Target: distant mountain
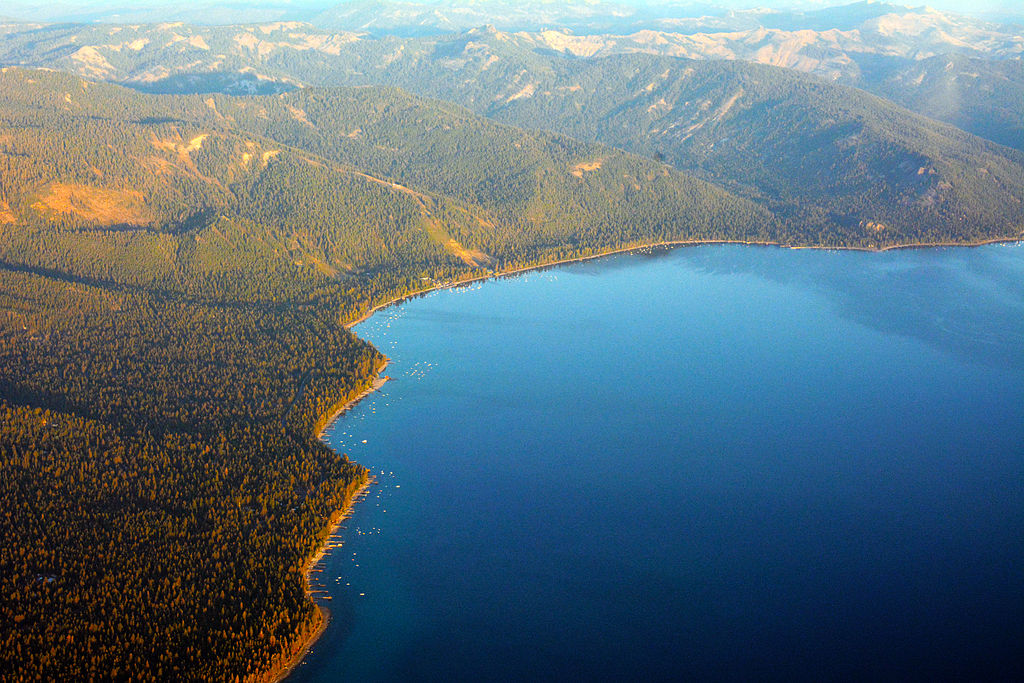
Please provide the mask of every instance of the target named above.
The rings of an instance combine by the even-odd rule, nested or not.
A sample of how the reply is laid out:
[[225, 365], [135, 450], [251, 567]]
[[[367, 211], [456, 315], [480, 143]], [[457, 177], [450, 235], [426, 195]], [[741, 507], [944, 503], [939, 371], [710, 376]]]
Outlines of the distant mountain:
[[[862, 88], [923, 114], [1008, 146], [1024, 149], [1024, 108], [1014, 105], [1014, 97], [1024, 86], [1020, 65], [1024, 50], [1024, 29], [922, 8], [913, 9], [882, 3], [861, 3], [809, 12], [731, 11], [699, 6], [654, 5], [649, 11], [663, 17], [643, 30], [623, 24], [573, 32], [558, 22], [573, 12], [581, 17], [617, 11], [620, 18], [636, 17], [640, 9], [598, 4], [551, 4], [541, 7], [552, 19], [548, 30], [511, 33], [492, 26], [518, 54], [524, 68], [543, 68], [543, 59], [527, 58], [527, 50], [545, 58], [555, 53], [574, 59], [640, 53], [696, 59], [734, 59], [790, 68], [837, 83]], [[410, 53], [422, 61], [435, 47], [439, 58], [480, 29], [460, 27], [500, 20], [500, 9], [534, 17], [533, 6], [508, 3], [466, 6], [454, 13], [453, 5], [373, 2], [343, 4], [318, 16], [331, 30], [293, 21], [266, 24], [204, 27], [183, 24], [58, 26], [8, 24], [0, 26], [0, 63], [63, 69], [83, 76], [127, 83], [151, 92], [221, 91], [235, 94], [276, 92], [305, 82], [327, 85], [359, 82], [360, 74], [407, 69]], [[417, 34], [441, 32], [440, 20], [446, 35], [416, 38], [366, 34]], [[500, 53], [493, 40], [487, 49]], [[330, 81], [341, 72], [343, 80]]]
[[153, 81], [140, 81], [132, 84], [135, 89], [144, 92], [156, 94], [207, 93], [218, 93], [235, 96], [277, 94], [297, 89], [302, 85], [293, 79], [283, 78], [270, 78], [257, 73], [253, 70], [244, 68], [238, 71], [181, 72]]
[[[934, 12], [927, 8], [871, 1], [821, 8], [807, 2], [804, 9], [768, 9], [740, 0], [691, 1], [651, 0], [647, 2], [594, 0], [418, 0], [349, 0], [335, 4], [328, 0], [235, 0], [228, 2], [205, 0], [179, 5], [162, 0], [140, 0], [130, 3], [113, 0], [97, 0], [84, 4], [65, 0], [45, 4], [30, 0], [12, 0], [5, 4], [5, 15], [28, 22], [125, 24], [183, 22], [205, 25], [219, 25], [279, 21], [307, 21], [322, 29], [333, 31], [367, 31], [377, 35], [439, 35], [490, 24], [502, 30], [533, 32], [550, 29], [561, 29], [583, 34], [624, 34], [648, 30], [688, 34], [744, 31], [761, 28], [795, 31], [859, 30], [864, 23], [886, 15]], [[974, 20], [1024, 23], [1024, 12], [1010, 0], [1004, 0], [1001, 7], [991, 0], [983, 6], [946, 2], [943, 10], [974, 16]]]
[[[300, 23], [280, 23], [255, 26], [210, 28], [169, 25], [134, 27], [53, 27], [34, 32], [11, 30], [7, 54], [33, 54], [41, 64], [103, 79], [118, 80], [152, 92], [279, 92], [300, 84], [333, 85], [385, 84], [458, 103], [477, 113], [518, 126], [548, 130], [633, 151], [660, 160], [753, 199], [778, 214], [820, 231], [831, 230], [836, 241], [954, 239], [1019, 233], [1021, 223], [1021, 155], [917, 115], [865, 92], [827, 83], [794, 70], [767, 67], [738, 60], [692, 60], [612, 50], [606, 56], [576, 57], [580, 49], [553, 51], [556, 34], [510, 34], [490, 27], [441, 38], [371, 38], [354, 33], [321, 34]], [[1024, 114], [1013, 102], [1014, 89], [1024, 82], [1017, 61], [981, 61], [977, 79], [958, 77], [939, 60], [896, 61], [878, 56], [866, 73], [878, 89], [889, 88], [893, 98], [962, 122], [963, 127], [980, 127], [992, 137], [1013, 143]], [[969, 84], [970, 103], [941, 95], [960, 92], [950, 85]], [[1004, 77], [1010, 85], [996, 89], [982, 85]], [[978, 63], [957, 57], [964, 69]]]
[[798, 69], [832, 79], [856, 75], [858, 62], [865, 54], [918, 60], [933, 56], [953, 53], [986, 58], [1016, 58], [1024, 54], [1023, 27], [1005, 26], [925, 9], [882, 14], [846, 29], [835, 28], [811, 29], [794, 22], [769, 21], [776, 15], [752, 15], [745, 21], [711, 30], [679, 30], [667, 24], [660, 30], [644, 30], [622, 34], [579, 34], [563, 30], [532, 32], [536, 45], [583, 57], [636, 52], [695, 58], [739, 59]]
[[578, 31], [615, 31], [633, 28], [676, 11], [691, 12], [696, 8], [674, 4], [650, 3], [643, 5], [587, 0], [563, 0], [559, 2], [540, 0], [489, 0], [485, 2], [466, 0], [459, 2], [440, 0], [424, 2], [403, 2], [391, 0], [357, 0], [338, 5], [311, 18], [310, 22], [317, 27], [330, 30], [365, 31], [376, 34], [412, 36], [434, 35], [462, 31], [482, 25], [493, 25], [508, 31], [532, 31], [555, 27]]
[[519, 126], [552, 130], [585, 140], [598, 141], [659, 159], [763, 203], [777, 213], [823, 228], [891, 230], [904, 234], [932, 234], [957, 224], [952, 232], [995, 229], [1018, 232], [1024, 223], [1024, 156], [915, 114], [862, 91], [825, 83], [797, 72], [734, 61], [684, 60], [637, 54], [584, 59], [556, 58], [524, 47], [518, 39], [493, 31], [476, 31], [414, 51], [407, 43], [400, 59], [375, 72], [370, 58], [359, 65], [360, 77], [333, 73], [327, 80], [386, 82], [459, 103], [490, 117]]
[[210, 25], [250, 22], [266, 22], [287, 19], [293, 20], [309, 18], [321, 10], [324, 3], [264, 0], [191, 0], [187, 3], [172, 3], [165, 0], [135, 0], [131, 2], [120, 0], [91, 0], [85, 3], [68, 0], [44, 3], [33, 0], [7, 0], [4, 13], [20, 21], [58, 23], [93, 23], [122, 24], [180, 22]]
[[445, 58], [411, 61], [420, 67], [409, 73], [392, 67], [379, 77], [410, 87], [428, 83], [432, 95], [461, 102], [487, 116], [521, 126], [555, 130], [586, 140], [594, 140], [660, 159], [764, 203], [778, 213], [815, 225], [866, 226], [901, 232], [934, 231], [952, 223], [969, 232], [982, 225], [1018, 231], [1024, 223], [1024, 155], [922, 117], [863, 91], [825, 83], [792, 71], [741, 62], [691, 61], [634, 54], [579, 60], [552, 59], [536, 66], [536, 52], [511, 62], [509, 46], [493, 33], [491, 43], [480, 33], [457, 51], [455, 42], [446, 46]]
[[882, 63], [876, 66], [867, 59], [862, 60], [860, 77], [853, 82], [859, 86], [913, 110], [952, 124], [974, 134], [1024, 151], [1024, 59], [994, 60], [951, 54], [919, 60], [893, 60], [881, 58]]

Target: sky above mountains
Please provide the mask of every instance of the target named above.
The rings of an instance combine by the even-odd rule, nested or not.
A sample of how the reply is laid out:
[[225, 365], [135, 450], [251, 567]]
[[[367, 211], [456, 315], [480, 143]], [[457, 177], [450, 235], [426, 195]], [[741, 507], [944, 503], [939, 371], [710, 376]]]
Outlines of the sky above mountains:
[[[364, 0], [283, 0], [215, 1], [175, 4], [162, 0], [69, 0], [45, 3], [38, 0], [8, 0], [0, 12], [0, 17], [19, 20], [53, 22], [143, 22], [177, 20], [206, 24], [245, 23], [280, 20], [308, 20], [327, 9], [352, 7], [376, 3]], [[406, 0], [396, 4], [448, 8], [457, 7], [472, 8], [476, 14], [492, 10], [498, 13], [513, 9], [521, 14], [532, 5], [543, 5], [548, 15], [556, 7], [570, 15], [576, 12], [619, 15], [621, 11], [679, 17], [698, 17], [726, 10], [761, 8], [777, 11], [810, 11], [849, 4], [830, 0], [714, 0], [710, 2], [666, 0], [660, 3], [647, 0], [618, 0], [614, 3], [595, 0], [528, 0], [521, 2], [501, 0]], [[941, 10], [1005, 21], [1024, 22], [1024, 5], [1018, 0], [972, 0], [968, 3], [958, 0], [931, 0], [927, 5]], [[919, 6], [924, 3], [907, 3], [907, 6]]]

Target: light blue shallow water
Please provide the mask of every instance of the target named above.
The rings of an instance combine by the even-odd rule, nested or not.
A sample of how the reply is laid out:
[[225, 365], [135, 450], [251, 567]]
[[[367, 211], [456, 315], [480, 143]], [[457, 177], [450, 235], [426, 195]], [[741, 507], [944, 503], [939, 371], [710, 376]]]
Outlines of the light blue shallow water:
[[330, 626], [293, 678], [303, 681], [743, 678], [1022, 676], [1024, 644], [1024, 246], [862, 253], [713, 246], [613, 257], [427, 295], [375, 315], [355, 330], [392, 358], [390, 383], [335, 424], [326, 441], [374, 471], [379, 483], [348, 521], [322, 575], [332, 595]]

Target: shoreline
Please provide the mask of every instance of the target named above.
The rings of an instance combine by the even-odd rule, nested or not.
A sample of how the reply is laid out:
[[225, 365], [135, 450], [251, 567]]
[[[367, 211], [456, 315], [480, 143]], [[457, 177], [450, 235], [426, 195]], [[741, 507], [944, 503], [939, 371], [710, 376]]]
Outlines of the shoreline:
[[[312, 647], [325, 632], [330, 620], [330, 612], [326, 607], [317, 603], [313, 597], [311, 582], [312, 578], [312, 571], [324, 556], [328, 546], [342, 523], [351, 515], [355, 505], [364, 497], [375, 480], [372, 476], [368, 476], [367, 480], [354, 491], [345, 507], [329, 522], [327, 534], [324, 541], [313, 555], [309, 557], [303, 565], [304, 587], [306, 598], [312, 602], [319, 615], [317, 627], [302, 641], [298, 649], [280, 664], [269, 671], [264, 679], [273, 683], [281, 683], [301, 664]], [[341, 416], [364, 398], [380, 389], [389, 379], [380, 375], [386, 368], [390, 361], [386, 359], [375, 371], [376, 375], [371, 385], [332, 412], [322, 427], [316, 433], [317, 440], [323, 441], [323, 435]]]
[[352, 399], [331, 412], [324, 425], [317, 431], [316, 436], [318, 440], [323, 441], [323, 436], [330, 428], [342, 415], [353, 407], [364, 398], [380, 389], [388, 380], [388, 378], [379, 376], [386, 369], [390, 362], [390, 359], [385, 359], [385, 362], [375, 370], [376, 376], [371, 385]]
[[[355, 504], [365, 496], [375, 479], [371, 476], [353, 492], [348, 503], [330, 524], [327, 537], [315, 554], [308, 558], [302, 569], [305, 583], [304, 589], [307, 598], [312, 602], [320, 617], [317, 627], [303, 640], [300, 647], [280, 665], [276, 672], [272, 672], [266, 680], [279, 683], [287, 678], [302, 662], [312, 647], [325, 632], [330, 620], [330, 613], [327, 608], [315, 602], [312, 591], [311, 582], [312, 571], [324, 556], [328, 545], [337, 532], [341, 524], [351, 516]], [[350, 403], [351, 405], [370, 392], [369, 390]]]
[[357, 317], [344, 323], [344, 327], [349, 330], [368, 319], [381, 310], [409, 299], [436, 291], [520, 274], [551, 267], [650, 249], [710, 245], [735, 245], [773, 247], [796, 250], [805, 249], [885, 253], [892, 250], [938, 248], [975, 248], [995, 244], [1024, 242], [1024, 235], [1016, 237], [995, 238], [966, 243], [944, 242], [896, 244], [878, 248], [818, 245], [812, 246], [793, 245], [767, 241], [723, 240], [670, 240], [617, 248], [589, 255], [550, 261], [503, 271], [493, 271], [484, 275], [434, 285], [396, 297], [376, 305]]

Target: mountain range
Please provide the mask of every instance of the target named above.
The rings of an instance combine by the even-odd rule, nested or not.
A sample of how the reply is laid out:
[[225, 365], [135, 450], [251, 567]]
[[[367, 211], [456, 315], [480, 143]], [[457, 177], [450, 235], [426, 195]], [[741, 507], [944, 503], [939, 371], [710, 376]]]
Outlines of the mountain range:
[[[491, 26], [440, 36], [415, 37], [324, 31], [302, 22], [205, 27], [176, 24], [129, 26], [5, 26], [3, 62], [62, 70], [155, 93], [277, 94], [313, 86], [396, 86], [414, 94], [453, 102], [496, 121], [618, 147], [667, 164], [757, 202], [781, 218], [830, 235], [831, 240], [845, 244], [982, 238], [1019, 232], [1021, 224], [1024, 72], [1021, 34], [1007, 27], [930, 10], [864, 3], [803, 14], [732, 12], [730, 30], [757, 18], [758, 27], [716, 34], [645, 32], [622, 36], [577, 36], [565, 31], [507, 32]], [[792, 32], [799, 19], [816, 27]]]

